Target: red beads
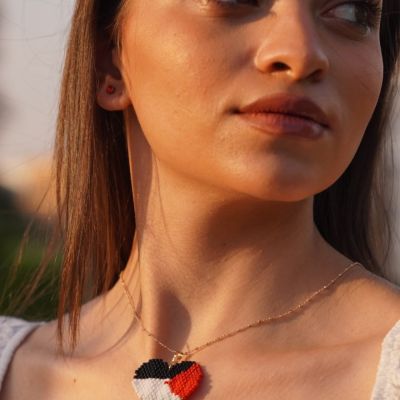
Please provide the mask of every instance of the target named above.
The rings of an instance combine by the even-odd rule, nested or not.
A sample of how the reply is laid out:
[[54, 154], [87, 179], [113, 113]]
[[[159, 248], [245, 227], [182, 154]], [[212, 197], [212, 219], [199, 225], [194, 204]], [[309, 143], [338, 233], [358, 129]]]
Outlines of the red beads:
[[106, 93], [110, 95], [114, 94], [116, 92], [116, 88], [114, 86], [110, 85], [109, 84], [106, 88]]

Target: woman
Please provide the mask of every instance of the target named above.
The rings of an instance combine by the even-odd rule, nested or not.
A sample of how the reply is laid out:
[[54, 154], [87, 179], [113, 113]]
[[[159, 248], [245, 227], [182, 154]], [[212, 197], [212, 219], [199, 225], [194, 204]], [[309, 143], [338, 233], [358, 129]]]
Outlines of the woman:
[[400, 289], [382, 277], [383, 231], [376, 232], [380, 152], [392, 99], [395, 67], [399, 51], [399, 0], [368, 1], [310, 0], [251, 1], [239, 0], [77, 0], [65, 68], [56, 147], [58, 193], [65, 248], [61, 282], [59, 320], [37, 325], [5, 317], [2, 322], [3, 399], [204, 399], [366, 399], [400, 399]]

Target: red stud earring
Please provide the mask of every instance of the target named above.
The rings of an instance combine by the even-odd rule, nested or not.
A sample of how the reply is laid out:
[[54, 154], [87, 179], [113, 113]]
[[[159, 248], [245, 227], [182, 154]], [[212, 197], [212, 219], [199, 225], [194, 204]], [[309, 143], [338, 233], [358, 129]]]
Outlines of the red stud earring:
[[110, 85], [109, 84], [106, 88], [106, 93], [110, 95], [114, 94], [116, 92], [116, 88], [114, 86]]

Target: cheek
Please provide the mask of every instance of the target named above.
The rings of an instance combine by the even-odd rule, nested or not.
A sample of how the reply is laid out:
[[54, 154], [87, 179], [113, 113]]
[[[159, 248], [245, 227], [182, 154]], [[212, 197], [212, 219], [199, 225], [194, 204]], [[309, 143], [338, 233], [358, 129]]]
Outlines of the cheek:
[[[199, 22], [194, 21], [176, 7], [170, 6], [157, 7], [149, 5], [141, 14], [135, 25], [127, 25], [123, 41], [124, 47], [124, 78], [128, 83], [130, 96], [142, 129], [155, 155], [160, 159], [170, 158], [175, 153], [175, 161], [186, 156], [191, 158], [193, 153], [200, 156], [205, 151], [204, 144], [213, 141], [212, 135], [220, 108], [219, 85], [226, 79], [222, 76], [228, 72], [224, 68], [222, 55], [226, 53], [218, 44], [212, 31], [201, 26]], [[181, 147], [191, 150], [182, 154]], [[164, 22], [174, 20], [171, 24]], [[151, 16], [151, 24], [147, 23]]]
[[332, 71], [332, 88], [331, 92], [335, 94], [340, 103], [340, 107], [335, 154], [337, 167], [339, 175], [347, 168], [354, 156], [363, 138], [365, 131], [372, 116], [378, 101], [382, 85], [383, 75], [383, 63], [378, 39], [362, 46], [353, 46], [347, 49], [343, 47], [340, 53], [340, 57], [334, 60]]
[[361, 141], [364, 132], [371, 118], [377, 103], [382, 86], [383, 76], [383, 65], [380, 47], [378, 39], [362, 46], [350, 48], [341, 52], [340, 60], [336, 60], [334, 82], [338, 92], [338, 97], [342, 103], [341, 123], [344, 129], [343, 133], [350, 140]]
[[313, 169], [315, 176], [315, 192], [320, 192], [333, 184], [345, 171], [354, 157], [363, 138], [366, 129], [375, 109], [381, 91], [383, 76], [383, 66], [379, 43], [370, 41], [368, 46], [357, 46], [341, 47], [331, 53], [338, 56], [331, 56], [331, 70], [328, 79], [328, 90], [324, 93], [336, 102], [338, 118], [330, 139], [326, 146], [322, 146], [313, 159], [315, 163]]
[[321, 84], [321, 91], [327, 98], [327, 104], [337, 104], [338, 122], [336, 130], [319, 144], [298, 145], [292, 142], [273, 143], [248, 130], [241, 130], [231, 117], [221, 118], [227, 98], [223, 96], [232, 96], [233, 89], [244, 98], [243, 89], [246, 84], [245, 79], [238, 85], [246, 56], [239, 51], [229, 51], [237, 42], [217, 39], [224, 36], [209, 23], [189, 18], [187, 14], [175, 6], [157, 6], [157, 2], [149, 2], [126, 26], [123, 37], [123, 54], [124, 78], [143, 133], [155, 156], [177, 170], [218, 185], [225, 185], [258, 197], [280, 200], [297, 200], [317, 193], [334, 183], [349, 165], [362, 139], [363, 134], [376, 105], [382, 82], [382, 64], [378, 45], [374, 55], [369, 45], [351, 45], [347, 48], [333, 49], [331, 71], [326, 81]]

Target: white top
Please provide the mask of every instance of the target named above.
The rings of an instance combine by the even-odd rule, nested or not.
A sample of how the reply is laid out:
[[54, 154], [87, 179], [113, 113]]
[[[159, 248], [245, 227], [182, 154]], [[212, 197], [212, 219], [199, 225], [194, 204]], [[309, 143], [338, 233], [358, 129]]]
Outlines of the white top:
[[[390, 330], [386, 335], [381, 345], [381, 353], [375, 383], [373, 389], [371, 400], [400, 400], [400, 319]], [[42, 323], [33, 323], [14, 318], [0, 316], [0, 390], [9, 365], [16, 350], [26, 337], [31, 332]]]

